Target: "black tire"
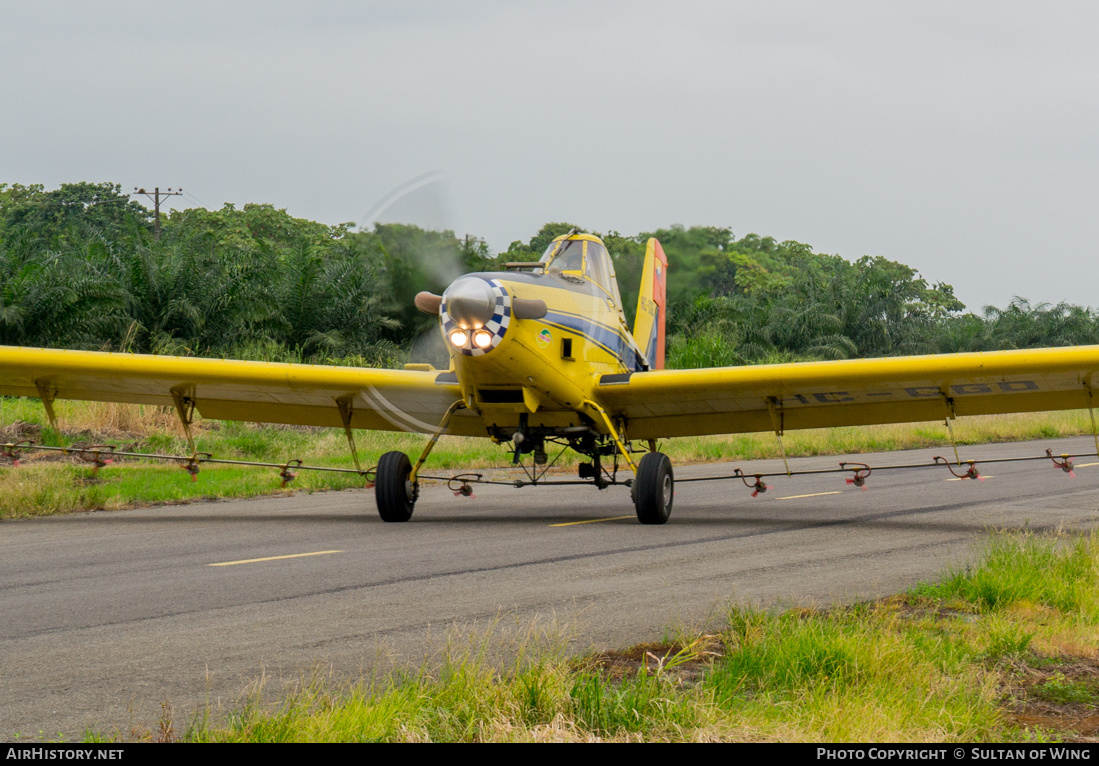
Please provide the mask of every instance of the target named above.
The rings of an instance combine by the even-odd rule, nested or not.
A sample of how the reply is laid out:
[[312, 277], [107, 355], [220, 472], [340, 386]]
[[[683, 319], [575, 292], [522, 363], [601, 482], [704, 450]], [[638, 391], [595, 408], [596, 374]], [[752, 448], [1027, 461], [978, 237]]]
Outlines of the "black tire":
[[418, 493], [418, 484], [410, 483], [411, 464], [407, 455], [402, 452], [392, 451], [382, 455], [376, 468], [375, 479], [376, 500], [380, 517], [384, 522], [406, 522], [411, 518]]
[[651, 452], [644, 455], [639, 464], [633, 487], [633, 495], [638, 521], [643, 524], [663, 524], [667, 522], [671, 513], [674, 495], [674, 479], [671, 461], [664, 453]]

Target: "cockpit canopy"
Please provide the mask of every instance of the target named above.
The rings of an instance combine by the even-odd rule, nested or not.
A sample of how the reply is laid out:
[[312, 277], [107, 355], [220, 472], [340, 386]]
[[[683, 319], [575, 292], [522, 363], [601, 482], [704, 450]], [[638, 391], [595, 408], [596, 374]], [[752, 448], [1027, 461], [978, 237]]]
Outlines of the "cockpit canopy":
[[613, 263], [603, 243], [593, 236], [587, 235], [572, 235], [558, 238], [549, 244], [539, 261], [546, 264], [545, 274], [562, 274], [586, 278], [597, 286], [620, 308], [622, 304], [613, 267]]

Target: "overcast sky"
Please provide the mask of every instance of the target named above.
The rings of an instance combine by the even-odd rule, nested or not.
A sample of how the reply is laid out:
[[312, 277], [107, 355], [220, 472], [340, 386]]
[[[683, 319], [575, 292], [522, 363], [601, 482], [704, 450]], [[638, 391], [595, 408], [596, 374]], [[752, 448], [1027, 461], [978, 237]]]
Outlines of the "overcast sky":
[[442, 179], [400, 200], [385, 213], [484, 237], [495, 251], [529, 238], [547, 221], [567, 220], [591, 229], [631, 234], [675, 223], [727, 226], [738, 236], [751, 232], [800, 241], [851, 259], [878, 254], [910, 264], [931, 281], [949, 281], [971, 309], [1023, 297], [1098, 306], [1095, 226], [1099, 187], [1099, 4], [1076, 2], [586, 2], [12, 2], [0, 0], [0, 183], [118, 182], [124, 186], [184, 187], [184, 206], [267, 201], [297, 216], [333, 223], [358, 220], [400, 184], [436, 170]]

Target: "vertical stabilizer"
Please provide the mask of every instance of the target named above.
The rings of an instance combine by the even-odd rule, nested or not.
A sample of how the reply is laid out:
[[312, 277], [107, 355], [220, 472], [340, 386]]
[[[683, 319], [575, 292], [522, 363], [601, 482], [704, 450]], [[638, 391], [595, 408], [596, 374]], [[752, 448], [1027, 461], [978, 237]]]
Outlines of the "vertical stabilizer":
[[666, 277], [667, 267], [667, 259], [659, 242], [654, 238], [650, 238], [647, 242], [639, 297], [633, 333], [635, 340], [649, 363], [649, 368], [655, 370], [664, 368], [665, 352]]

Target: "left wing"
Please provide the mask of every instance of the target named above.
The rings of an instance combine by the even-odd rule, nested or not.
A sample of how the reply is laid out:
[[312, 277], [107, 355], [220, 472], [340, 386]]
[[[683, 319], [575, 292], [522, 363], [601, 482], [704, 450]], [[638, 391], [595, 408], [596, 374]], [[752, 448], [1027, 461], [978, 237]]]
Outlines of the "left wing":
[[[337, 427], [343, 426], [342, 408], [349, 413], [352, 428], [433, 433], [449, 407], [462, 396], [454, 374], [446, 372], [342, 367], [10, 347], [0, 347], [0, 395], [36, 397], [46, 399], [73, 399], [175, 406], [181, 402], [192, 403], [202, 416], [213, 419]], [[485, 436], [484, 423], [474, 414], [461, 409], [450, 422], [448, 434]]]
[[937, 420], [953, 416], [1085, 408], [1091, 406], [1092, 379], [1099, 370], [1099, 345], [1063, 348], [684, 370], [666, 370], [602, 376], [597, 395], [612, 413], [628, 419], [628, 437], [637, 439]]

